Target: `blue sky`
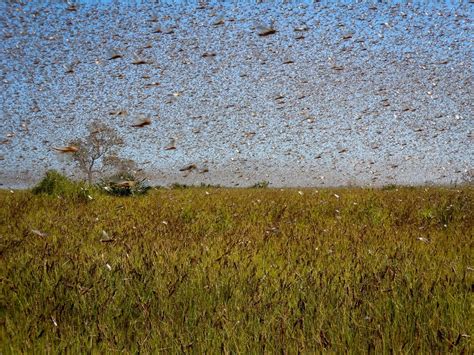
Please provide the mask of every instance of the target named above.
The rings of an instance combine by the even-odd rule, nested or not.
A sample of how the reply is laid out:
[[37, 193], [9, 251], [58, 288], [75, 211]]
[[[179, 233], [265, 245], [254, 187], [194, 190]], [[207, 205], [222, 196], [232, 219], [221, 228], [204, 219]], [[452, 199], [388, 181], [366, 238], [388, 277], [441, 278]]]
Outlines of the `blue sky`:
[[[195, 2], [162, 2], [155, 4], [86, 1], [77, 3], [77, 11], [68, 11], [65, 3], [35, 2], [29, 6], [2, 3], [0, 58], [2, 81], [0, 100], [2, 125], [0, 135], [5, 143], [0, 145], [0, 179], [6, 183], [30, 181], [47, 168], [56, 168], [80, 177], [52, 148], [84, 134], [90, 121], [98, 119], [115, 127], [128, 141], [122, 155], [137, 161], [156, 182], [183, 181], [241, 184], [264, 179], [280, 184], [328, 184], [395, 182], [447, 182], [461, 178], [472, 166], [472, 5], [465, 2], [370, 2], [224, 3], [215, 2], [198, 9]], [[191, 162], [210, 167], [210, 174], [182, 176], [178, 167]], [[130, 125], [142, 116], [152, 117], [153, 125], [145, 130], [131, 129]], [[258, 35], [259, 28], [272, 23], [278, 32], [264, 38]], [[179, 148], [172, 152], [162, 150], [173, 138]], [[121, 58], [109, 60], [112, 51], [122, 54]], [[133, 65], [135, 59], [144, 59], [148, 64]]]

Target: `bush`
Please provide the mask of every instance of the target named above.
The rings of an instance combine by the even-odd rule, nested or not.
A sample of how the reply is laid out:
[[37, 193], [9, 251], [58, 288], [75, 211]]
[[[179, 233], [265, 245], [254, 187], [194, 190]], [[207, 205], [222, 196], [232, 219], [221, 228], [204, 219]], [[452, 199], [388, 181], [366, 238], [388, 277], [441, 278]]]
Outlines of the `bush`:
[[382, 188], [383, 191], [387, 191], [396, 190], [398, 189], [398, 186], [395, 184], [387, 184], [389, 185], [384, 185]]
[[221, 185], [219, 184], [209, 184], [201, 183], [199, 186], [199, 187], [204, 188], [221, 188]]
[[253, 188], [267, 188], [269, 185], [269, 181], [264, 181], [266, 180], [258, 182], [251, 187]]
[[190, 187], [192, 186], [184, 184], [178, 183], [173, 183], [172, 185], [171, 183], [170, 189], [185, 189]]
[[107, 178], [102, 180], [98, 185], [100, 189], [111, 195], [118, 196], [126, 196], [141, 195], [146, 194], [151, 187], [146, 184], [144, 179], [138, 180], [133, 174], [126, 172], [128, 173], [121, 173], [113, 175]]
[[86, 201], [92, 199], [91, 194], [91, 190], [83, 183], [73, 181], [67, 177], [58, 172], [54, 170], [47, 171], [45, 176], [32, 190], [33, 194], [42, 194], [51, 195], [70, 198], [82, 200]]

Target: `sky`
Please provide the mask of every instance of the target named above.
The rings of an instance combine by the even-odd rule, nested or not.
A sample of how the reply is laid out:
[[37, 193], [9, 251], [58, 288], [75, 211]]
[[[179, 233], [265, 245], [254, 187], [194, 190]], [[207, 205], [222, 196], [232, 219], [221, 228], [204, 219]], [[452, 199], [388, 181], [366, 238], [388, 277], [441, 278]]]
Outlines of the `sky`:
[[[79, 1], [73, 6], [61, 1], [9, 2], [0, 4], [0, 182], [5, 187], [29, 186], [39, 180], [46, 170], [55, 168], [75, 178], [83, 177], [67, 158], [55, 152], [53, 147], [66, 146], [70, 140], [86, 135], [88, 125], [96, 119], [116, 129], [126, 142], [121, 154], [124, 158], [133, 159], [153, 184], [200, 183], [247, 186], [266, 179], [273, 186], [309, 186], [411, 184], [446, 184], [465, 181], [473, 172], [473, 5], [467, 1], [363, 2], [171, 2]], [[133, 124], [144, 117], [150, 117], [152, 125], [134, 129]], [[197, 169], [183, 173], [180, 168], [195, 163]], [[265, 36], [259, 35], [271, 26], [276, 33]], [[164, 149], [173, 141], [177, 143], [175, 151]]]

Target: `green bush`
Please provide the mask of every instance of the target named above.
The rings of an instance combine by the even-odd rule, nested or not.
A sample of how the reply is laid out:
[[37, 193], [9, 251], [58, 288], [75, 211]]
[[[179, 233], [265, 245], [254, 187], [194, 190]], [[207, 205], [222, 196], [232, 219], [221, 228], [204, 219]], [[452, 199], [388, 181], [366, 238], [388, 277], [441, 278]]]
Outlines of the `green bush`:
[[253, 185], [252, 188], [267, 188], [269, 185], [270, 184], [269, 181], [267, 181], [263, 180], [265, 181], [260, 181]]
[[145, 183], [145, 179], [138, 180], [133, 174], [126, 172], [128, 173], [122, 173], [116, 174], [102, 180], [98, 185], [100, 189], [111, 195], [116, 196], [125, 196], [142, 195], [147, 193], [151, 187]]
[[221, 188], [221, 185], [219, 184], [209, 184], [201, 183], [199, 186], [199, 187], [204, 188]]
[[47, 171], [45, 176], [32, 190], [33, 194], [43, 194], [77, 199], [87, 201], [91, 199], [91, 189], [87, 187], [84, 183], [76, 182], [54, 170]]
[[389, 185], [384, 185], [382, 188], [383, 191], [387, 191], [396, 190], [398, 189], [398, 186], [394, 184], [387, 184]]
[[172, 184], [171, 184], [170, 188], [173, 189], [186, 189], [192, 186], [184, 184], [178, 183], [174, 183]]

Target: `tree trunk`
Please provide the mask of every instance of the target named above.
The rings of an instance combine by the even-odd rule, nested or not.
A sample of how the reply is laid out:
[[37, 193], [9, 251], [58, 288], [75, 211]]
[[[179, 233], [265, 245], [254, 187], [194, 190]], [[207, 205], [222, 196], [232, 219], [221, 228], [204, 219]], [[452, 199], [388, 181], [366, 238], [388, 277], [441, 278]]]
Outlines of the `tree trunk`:
[[93, 180], [92, 170], [90, 170], [92, 169], [88, 170], [87, 175], [87, 180], [89, 185], [92, 185], [92, 178]]

